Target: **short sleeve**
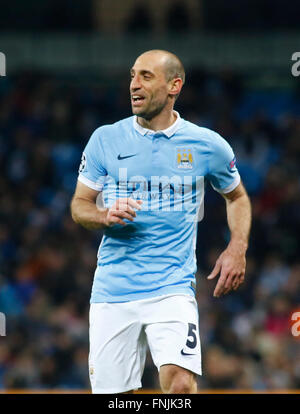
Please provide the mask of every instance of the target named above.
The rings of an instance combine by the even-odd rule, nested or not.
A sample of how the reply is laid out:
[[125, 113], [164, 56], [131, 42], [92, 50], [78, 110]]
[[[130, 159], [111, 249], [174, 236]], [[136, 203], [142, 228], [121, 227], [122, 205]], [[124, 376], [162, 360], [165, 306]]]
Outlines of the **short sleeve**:
[[78, 180], [89, 187], [97, 191], [102, 191], [104, 184], [106, 175], [107, 177], [107, 172], [104, 166], [104, 155], [102, 147], [100, 140], [100, 127], [94, 131], [89, 140], [84, 150], [81, 158], [81, 162], [79, 168], [79, 173]]
[[210, 155], [208, 180], [209, 180], [213, 188], [217, 191], [224, 194], [233, 191], [237, 187], [240, 182], [240, 176], [236, 164], [236, 158], [232, 149], [228, 142], [218, 134], [214, 133], [212, 139], [212, 151]]

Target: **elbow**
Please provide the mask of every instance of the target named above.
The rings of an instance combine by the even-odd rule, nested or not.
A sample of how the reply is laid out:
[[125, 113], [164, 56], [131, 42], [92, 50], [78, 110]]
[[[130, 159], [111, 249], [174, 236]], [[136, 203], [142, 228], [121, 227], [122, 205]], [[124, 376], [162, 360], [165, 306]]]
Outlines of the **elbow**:
[[73, 220], [76, 224], [80, 224], [80, 222], [78, 218], [74, 212], [73, 213], [71, 209], [71, 216]]

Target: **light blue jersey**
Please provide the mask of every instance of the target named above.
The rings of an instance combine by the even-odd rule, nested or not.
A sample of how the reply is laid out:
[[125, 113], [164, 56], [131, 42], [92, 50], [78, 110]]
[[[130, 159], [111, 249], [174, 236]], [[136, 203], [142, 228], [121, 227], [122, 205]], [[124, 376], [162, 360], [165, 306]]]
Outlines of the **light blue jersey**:
[[197, 126], [181, 118], [176, 111], [177, 121], [167, 129], [162, 131], [152, 131], [139, 126], [135, 115], [111, 125], [102, 126], [94, 131], [83, 153], [78, 180], [87, 186], [102, 193], [105, 206], [110, 207], [118, 198], [129, 197], [143, 200], [142, 208], [132, 222], [125, 220], [128, 224], [124, 226], [117, 224], [105, 230], [98, 252], [98, 257], [92, 290], [91, 303], [104, 302], [122, 302], [148, 298], [166, 294], [195, 294], [195, 290], [197, 222], [201, 220], [203, 215], [204, 181], [209, 181], [215, 190], [224, 193], [232, 191], [240, 182], [240, 177], [236, 167], [234, 154], [228, 143], [218, 134], [208, 129]]

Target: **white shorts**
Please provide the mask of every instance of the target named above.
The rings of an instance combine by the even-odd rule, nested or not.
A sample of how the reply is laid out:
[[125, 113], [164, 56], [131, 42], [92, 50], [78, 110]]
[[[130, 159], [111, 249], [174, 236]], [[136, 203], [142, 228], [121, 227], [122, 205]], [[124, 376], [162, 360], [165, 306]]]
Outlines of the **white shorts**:
[[92, 303], [90, 307], [90, 331], [89, 374], [93, 393], [120, 393], [142, 387], [141, 380], [144, 370], [147, 348], [148, 344], [155, 366], [159, 369], [162, 365], [173, 364], [187, 369], [199, 375], [202, 375], [201, 362], [201, 351], [198, 322], [198, 310], [195, 298], [188, 295], [166, 295], [153, 298], [121, 303]]

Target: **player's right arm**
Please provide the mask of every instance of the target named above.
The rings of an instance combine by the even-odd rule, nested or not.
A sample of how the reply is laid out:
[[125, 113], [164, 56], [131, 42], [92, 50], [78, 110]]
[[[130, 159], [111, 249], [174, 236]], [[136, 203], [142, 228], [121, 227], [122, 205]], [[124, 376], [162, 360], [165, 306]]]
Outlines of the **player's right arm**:
[[115, 203], [109, 208], [101, 207], [97, 206], [97, 198], [100, 192], [93, 189], [78, 181], [74, 195], [71, 204], [71, 214], [74, 221], [79, 224], [88, 229], [101, 229], [109, 227], [115, 224], [127, 225], [124, 219], [132, 221], [136, 215], [134, 208], [141, 209], [140, 205], [142, 201], [129, 198], [123, 198], [117, 199]]

